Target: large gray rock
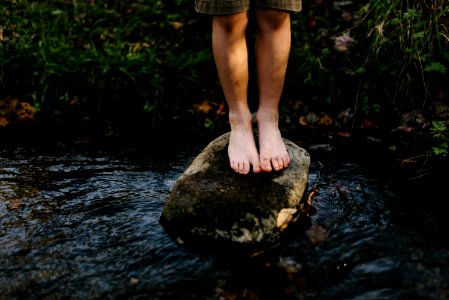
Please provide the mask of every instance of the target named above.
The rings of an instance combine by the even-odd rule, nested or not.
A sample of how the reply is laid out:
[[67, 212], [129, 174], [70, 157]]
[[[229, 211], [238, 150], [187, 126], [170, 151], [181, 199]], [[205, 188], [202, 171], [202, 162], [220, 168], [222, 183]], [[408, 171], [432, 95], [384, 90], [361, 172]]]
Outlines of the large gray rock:
[[277, 172], [243, 175], [235, 173], [230, 167], [227, 152], [227, 148], [229, 141], [229, 132], [213, 141], [197, 156], [189, 167], [176, 181], [166, 200], [161, 217], [160, 222], [172, 238], [181, 243], [187, 243], [191, 245], [227, 247], [242, 246], [249, 249], [256, 249], [263, 248], [279, 241], [281, 228], [285, 228], [291, 214], [295, 212], [306, 189], [310, 160], [309, 154], [305, 150], [288, 140], [284, 139], [288, 151], [291, 158], [291, 162], [287, 169]]

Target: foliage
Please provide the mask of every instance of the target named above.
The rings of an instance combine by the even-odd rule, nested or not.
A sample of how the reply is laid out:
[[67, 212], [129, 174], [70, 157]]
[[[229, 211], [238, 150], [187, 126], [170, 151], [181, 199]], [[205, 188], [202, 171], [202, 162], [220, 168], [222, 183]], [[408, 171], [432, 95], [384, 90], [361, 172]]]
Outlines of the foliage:
[[387, 4], [381, 1], [375, 2], [371, 7], [370, 17], [366, 24], [371, 26], [370, 46], [367, 57], [371, 65], [370, 69], [375, 70], [375, 67], [382, 72], [377, 76], [384, 80], [375, 81], [370, 92], [375, 91], [375, 95], [379, 95], [389, 100], [386, 106], [399, 111], [407, 111], [418, 110], [422, 112], [427, 121], [433, 124], [429, 127], [434, 137], [438, 137], [434, 144], [432, 154], [439, 155], [447, 153], [448, 145], [444, 141], [449, 135], [439, 124], [445, 124], [439, 121], [438, 107], [449, 105], [447, 101], [449, 76], [448, 70], [449, 64], [449, 3], [443, 0], [421, 1], [413, 1], [397, 0]]
[[[336, 114], [345, 109], [350, 110], [352, 116], [351, 129], [365, 126], [368, 118], [371, 127], [389, 129], [400, 125], [404, 115], [419, 111], [428, 122], [439, 117], [434, 114], [438, 106], [448, 106], [449, 84], [449, 2], [442, 0], [419, 1], [403, 0], [382, 1], [378, 0], [354, 1], [330, 1], [317, 0], [303, 2], [304, 8], [302, 13], [294, 19], [293, 26], [294, 42], [289, 75], [293, 80], [288, 83], [290, 96], [304, 102], [306, 110], [318, 112], [331, 111]], [[448, 150], [446, 144], [440, 143], [438, 154]]]
[[449, 134], [449, 129], [447, 126], [448, 122], [447, 120], [445, 121], [433, 121], [431, 130], [433, 135], [433, 138], [436, 140], [435, 145], [432, 149], [434, 153], [430, 153], [439, 156], [448, 154]]
[[29, 100], [35, 107], [44, 110], [52, 110], [61, 106], [79, 106], [87, 118], [100, 115], [116, 116], [114, 112], [119, 111], [122, 120], [126, 114], [141, 114], [154, 125], [168, 117], [164, 112], [168, 107], [170, 114], [177, 114], [185, 100], [190, 102], [200, 95], [203, 87], [201, 75], [211, 59], [208, 47], [203, 40], [195, 34], [199, 21], [192, 18], [192, 10], [186, 1], [93, 1], [31, 1], [21, 0], [16, 1], [0, 1], [1, 19], [2, 38], [0, 46], [1, 94]]
[[[221, 130], [226, 123], [223, 100], [211, 51], [211, 29], [209, 17], [195, 13], [192, 0], [133, 0], [129, 1], [107, 0], [56, 0], [52, 1], [0, 0], [0, 98], [10, 97], [28, 101], [40, 112], [79, 111], [83, 122], [110, 122], [118, 127], [126, 126], [130, 122], [144, 122], [145, 128], [160, 128], [172, 123], [211, 130]], [[292, 119], [300, 119], [306, 114], [313, 116], [325, 116], [323, 123], [329, 124], [343, 114], [350, 129], [367, 127], [411, 129], [409, 125], [401, 124], [405, 114], [423, 117], [426, 121], [418, 125], [436, 137], [430, 145], [420, 151], [436, 154], [447, 154], [447, 132], [442, 126], [447, 118], [435, 115], [439, 108], [448, 106], [449, 84], [449, 3], [445, 0], [414, 1], [410, 0], [363, 0], [357, 1], [313, 0], [303, 2], [303, 11], [292, 15], [292, 49], [281, 109]]]

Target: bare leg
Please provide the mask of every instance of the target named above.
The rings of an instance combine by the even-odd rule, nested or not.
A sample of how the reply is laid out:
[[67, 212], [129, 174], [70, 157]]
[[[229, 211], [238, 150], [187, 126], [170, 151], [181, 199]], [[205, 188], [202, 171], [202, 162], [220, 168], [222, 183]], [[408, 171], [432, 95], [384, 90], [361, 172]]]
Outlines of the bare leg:
[[290, 159], [278, 127], [278, 120], [279, 116], [278, 109], [280, 99], [283, 88], [291, 43], [290, 16], [288, 12], [278, 10], [262, 8], [257, 8], [256, 13], [256, 19], [258, 26], [258, 33], [256, 43], [256, 52], [257, 74], [259, 93], [259, 108], [256, 115], [259, 131], [259, 140], [260, 162], [261, 169], [266, 172], [274, 170], [280, 170], [288, 166]]
[[261, 172], [258, 154], [254, 138], [252, 127], [252, 116], [248, 104], [247, 96], [248, 92], [248, 51], [246, 41], [246, 30], [248, 22], [248, 11], [234, 14], [214, 16], [212, 21], [213, 27], [212, 35], [213, 51], [219, 77], [229, 108], [229, 119], [231, 128], [230, 141], [228, 148], [228, 152], [231, 168], [236, 172], [242, 174], [248, 174], [252, 166], [254, 174]]

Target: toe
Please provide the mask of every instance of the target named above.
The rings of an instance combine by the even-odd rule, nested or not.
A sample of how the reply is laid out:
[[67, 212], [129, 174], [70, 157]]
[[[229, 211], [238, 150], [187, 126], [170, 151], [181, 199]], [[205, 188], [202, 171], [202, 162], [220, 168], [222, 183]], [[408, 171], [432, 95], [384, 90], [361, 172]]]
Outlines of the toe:
[[236, 172], [238, 172], [238, 166], [234, 161], [230, 161], [230, 165], [231, 169], [232, 169]]
[[242, 162], [238, 162], [237, 172], [241, 174], [242, 174], [243, 170], [243, 163]]
[[284, 156], [283, 163], [285, 168], [289, 165], [290, 161], [290, 159], [288, 155], [285, 157]]
[[281, 169], [281, 166], [280, 165], [277, 157], [275, 157], [272, 159], [272, 163], [274, 170], [276, 170], [277, 171]]
[[250, 166], [248, 162], [243, 162], [242, 165], [241, 174], [248, 174], [250, 169]]
[[285, 157], [279, 157], [278, 160], [279, 165], [280, 169], [283, 169], [287, 167], [288, 166], [288, 162], [287, 157], [283, 156]]
[[260, 164], [262, 171], [267, 172], [268, 172], [272, 171], [272, 167], [269, 159], [267, 158], [262, 158]]
[[241, 174], [245, 174], [245, 167], [246, 169], [245, 164], [244, 162], [239, 162], [238, 165], [238, 173]]
[[253, 167], [253, 173], [257, 173], [256, 174], [261, 172], [262, 170], [259, 164], [257, 163], [258, 164], [254, 164]]

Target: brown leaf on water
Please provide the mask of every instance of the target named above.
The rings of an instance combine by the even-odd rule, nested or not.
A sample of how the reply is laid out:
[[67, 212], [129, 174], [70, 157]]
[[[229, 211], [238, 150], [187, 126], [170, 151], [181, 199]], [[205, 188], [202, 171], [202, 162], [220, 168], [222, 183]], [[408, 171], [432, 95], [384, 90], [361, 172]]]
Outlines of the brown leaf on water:
[[312, 199], [315, 194], [318, 193], [318, 189], [315, 185], [310, 192], [307, 197], [307, 204], [310, 206], [312, 206]]
[[307, 230], [306, 233], [309, 238], [310, 242], [314, 245], [316, 245], [324, 241], [329, 237], [329, 233], [325, 228], [320, 226], [321, 225], [313, 224], [312, 224], [310, 228], [310, 229]]
[[196, 111], [203, 113], [207, 113], [212, 110], [212, 106], [210, 105], [208, 100], [204, 100], [201, 104], [194, 104], [193, 106]]
[[139, 279], [135, 277], [131, 277], [129, 282], [131, 285], [135, 285], [139, 283]]
[[12, 198], [7, 206], [8, 210], [12, 211], [15, 210], [20, 210], [24, 205], [23, 201], [19, 198]]
[[285, 229], [293, 218], [293, 216], [297, 211], [297, 209], [295, 208], [283, 208], [278, 214], [276, 223], [278, 228], [283, 229]]

